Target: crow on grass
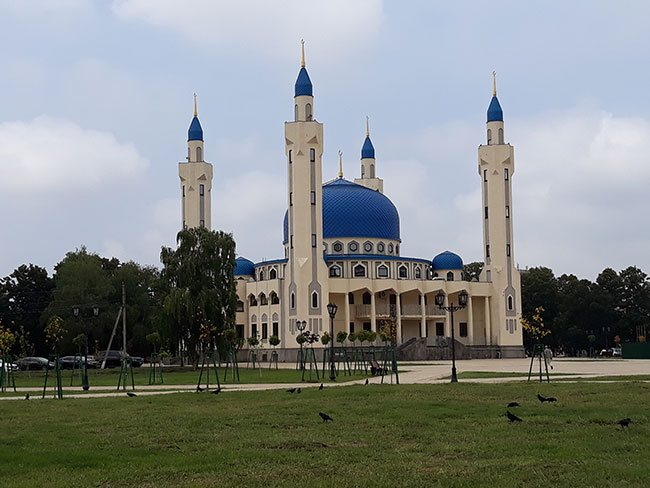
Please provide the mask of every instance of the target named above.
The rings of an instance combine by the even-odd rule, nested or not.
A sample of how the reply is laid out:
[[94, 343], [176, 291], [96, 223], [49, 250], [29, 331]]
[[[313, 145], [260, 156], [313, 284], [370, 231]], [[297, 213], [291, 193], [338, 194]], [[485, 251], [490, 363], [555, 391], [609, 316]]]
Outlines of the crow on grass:
[[197, 386], [197, 392], [203, 392], [205, 389], [199, 386]]
[[321, 383], [318, 389], [320, 391], [321, 389], [322, 391], [324, 387], [322, 383]]
[[320, 412], [319, 411], [319, 416], [322, 418], [324, 423], [325, 423], [328, 421], [333, 421], [333, 419], [328, 415], [324, 413]]
[[554, 397], [544, 397], [539, 394], [537, 394], [537, 397], [541, 403], [550, 402], [557, 402], [557, 399]]
[[301, 388], [298, 388], [297, 391], [298, 394], [301, 394]]
[[507, 409], [506, 414], [506, 415], [510, 422], [522, 422], [523, 420], [517, 416], [513, 414], [509, 411]]
[[27, 400], [31, 399], [30, 398], [30, 395], [31, 394], [27, 393], [24, 399]]
[[221, 388], [220, 387], [218, 388], [217, 389], [212, 391], [211, 394], [217, 395], [221, 392]]
[[631, 419], [629, 418], [625, 418], [618, 421], [617, 424], [621, 425], [622, 428], [628, 427], [631, 422]]
[[369, 380], [370, 379], [366, 378], [365, 383], [365, 385], [368, 385], [369, 384]]
[[135, 393], [131, 392], [127, 392], [126, 395], [129, 397], [136, 397], [137, 395]]
[[509, 404], [508, 402], [507, 408], [517, 407], [521, 406], [516, 402], [510, 402]]
[[286, 390], [286, 392], [293, 394], [296, 390], [296, 388], [294, 388]]

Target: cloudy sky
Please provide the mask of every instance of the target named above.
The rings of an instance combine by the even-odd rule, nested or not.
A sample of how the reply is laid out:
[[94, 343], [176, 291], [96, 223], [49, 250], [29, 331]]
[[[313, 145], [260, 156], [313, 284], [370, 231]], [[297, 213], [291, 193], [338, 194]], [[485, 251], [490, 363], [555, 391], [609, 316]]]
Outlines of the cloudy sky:
[[477, 169], [477, 146], [484, 141], [485, 118], [492, 91], [491, 71], [496, 69], [507, 140], [515, 146], [516, 172], [513, 178], [516, 262], [522, 267], [543, 265], [593, 280], [602, 268], [636, 265], [650, 273], [650, 230], [643, 213], [650, 199], [650, 67], [648, 63], [650, 3], [644, 2], [556, 1], [536, 2], [329, 0], [226, 1], [214, 0], [0, 0], [0, 147], [0, 277], [29, 262], [51, 269], [67, 252], [83, 245], [100, 254], [158, 266], [161, 245], [172, 245], [181, 223], [177, 163], [185, 158], [193, 95], [197, 91], [207, 160], [214, 164], [213, 228], [234, 232], [239, 254], [256, 261], [282, 257], [282, 218], [286, 206], [283, 122], [292, 118], [293, 86], [299, 69], [301, 37], [306, 40], [307, 66], [314, 86], [316, 118], [325, 124], [324, 178], [336, 177], [338, 149], [343, 151], [345, 177], [358, 177], [366, 114], [370, 116], [378, 175], [384, 179], [385, 191], [401, 211], [402, 255], [429, 258], [448, 248], [460, 254], [466, 262], [482, 259], [480, 185]]

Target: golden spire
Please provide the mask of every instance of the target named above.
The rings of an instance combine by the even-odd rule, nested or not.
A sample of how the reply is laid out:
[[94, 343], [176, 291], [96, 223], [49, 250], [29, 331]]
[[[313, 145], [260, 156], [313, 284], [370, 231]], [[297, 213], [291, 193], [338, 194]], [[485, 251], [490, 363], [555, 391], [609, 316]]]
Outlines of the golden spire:
[[493, 71], [493, 95], [495, 98], [497, 94], [496, 87], [496, 73], [497, 72]]
[[342, 161], [342, 151], [339, 150], [338, 152], [339, 156], [339, 172], [338, 176], [340, 180], [341, 179], [343, 178]]
[[197, 94], [195, 93], [193, 94], [194, 98], [194, 116], [196, 117], [198, 116], [197, 107]]
[[370, 117], [366, 116], [366, 136], [369, 137], [369, 118]]
[[305, 66], [305, 58], [304, 43], [305, 45], [304, 39], [301, 40], [302, 48], [302, 54], [301, 67], [304, 68]]

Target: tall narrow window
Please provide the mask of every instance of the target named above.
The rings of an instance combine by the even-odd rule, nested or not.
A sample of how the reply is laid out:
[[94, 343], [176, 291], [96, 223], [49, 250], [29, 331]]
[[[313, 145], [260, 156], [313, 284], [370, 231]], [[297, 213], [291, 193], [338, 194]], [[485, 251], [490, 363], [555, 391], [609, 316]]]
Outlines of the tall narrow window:
[[312, 119], [312, 108], [311, 104], [307, 103], [306, 106], [306, 119], [307, 121], [311, 121]]
[[504, 144], [504, 133], [503, 128], [499, 128], [498, 135], [498, 143], [500, 144]]
[[460, 322], [459, 325], [459, 335], [462, 337], [467, 337], [468, 335], [468, 326], [467, 322]]
[[370, 167], [370, 178], [375, 178], [375, 168], [373, 164], [371, 164]]
[[354, 267], [354, 276], [357, 277], [365, 277], [366, 275], [366, 268], [362, 265], [360, 264]]
[[487, 129], [487, 143], [489, 146], [492, 142], [492, 133], [491, 129]]
[[200, 227], [204, 227], [205, 223], [204, 220], [200, 220]]
[[486, 257], [489, 258], [490, 258], [490, 246], [488, 245], [486, 245]]
[[295, 293], [292, 292], [290, 296], [290, 307], [291, 309], [295, 309]]
[[262, 339], [267, 339], [268, 337], [268, 324], [266, 323], [262, 323]]
[[311, 191], [311, 204], [314, 205], [316, 204], [316, 193], [315, 191]]
[[296, 103], [295, 108], [295, 121], [298, 121], [298, 116], [299, 112], [298, 110], [298, 106]]
[[486, 278], [488, 282], [491, 282], [491, 272], [489, 269], [486, 273]]
[[509, 256], [511, 255], [511, 249], [510, 244], [507, 244], [506, 247], [506, 255]]
[[508, 218], [510, 217], [510, 210], [508, 205], [506, 205], [505, 210], [505, 217]]
[[183, 185], [182, 188], [182, 196], [185, 197], [185, 185]]
[[272, 335], [277, 337], [278, 335], [279, 337], [279, 326], [278, 322], [273, 322], [272, 325]]
[[488, 181], [487, 176], [487, 170], [485, 169], [483, 173], [484, 182], [487, 182]]
[[514, 309], [513, 298], [511, 295], [509, 296], [508, 297], [508, 310], [512, 310]]
[[292, 164], [292, 151], [290, 148], [289, 153], [289, 164]]
[[370, 293], [366, 292], [365, 291], [362, 297], [362, 303], [367, 305], [371, 304], [371, 297]]
[[315, 162], [315, 150], [314, 148], [310, 148], [310, 160], [311, 162]]
[[350, 292], [348, 294], [348, 300], [349, 304], [354, 304], [354, 293]]
[[290, 238], [290, 247], [292, 248], [294, 247], [293, 242], [293, 235], [291, 235]]
[[510, 169], [506, 168], [504, 170], [504, 179], [507, 180], [509, 179], [509, 170]]
[[204, 186], [202, 183], [200, 186], [200, 196], [204, 196]]
[[294, 205], [293, 204], [293, 192], [290, 192], [290, 206]]
[[488, 219], [488, 208], [486, 205], [484, 209], [485, 211], [485, 219]]
[[449, 271], [447, 274], [446, 279], [447, 277], [447, 281], [454, 281], [454, 275], [452, 271]]
[[272, 280], [273, 280], [277, 278], [277, 272], [273, 267], [270, 271], [269, 275], [269, 279]]
[[312, 247], [316, 248], [316, 234], [312, 234], [311, 237], [311, 243]]
[[319, 305], [318, 300], [318, 294], [317, 292], [313, 292], [312, 295], [312, 308], [318, 308]]
[[196, 160], [199, 162], [203, 161], [202, 160], [202, 154], [201, 147], [197, 147], [196, 150]]

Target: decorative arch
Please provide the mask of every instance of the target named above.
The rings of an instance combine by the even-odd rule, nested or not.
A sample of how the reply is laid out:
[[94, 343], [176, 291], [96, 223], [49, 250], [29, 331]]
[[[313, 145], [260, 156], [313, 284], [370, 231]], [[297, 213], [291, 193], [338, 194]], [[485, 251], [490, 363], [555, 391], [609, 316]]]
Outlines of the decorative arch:
[[419, 266], [415, 266], [414, 271], [414, 277], [417, 279], [421, 279], [422, 274], [421, 267]]
[[262, 291], [259, 296], [259, 301], [260, 305], [267, 305], [268, 303], [267, 297]]
[[250, 306], [257, 306], [257, 298], [255, 297], [256, 296], [252, 294], [250, 295], [249, 296], [249, 302]]
[[270, 280], [274, 280], [277, 279], [277, 271], [275, 268], [271, 268], [271, 269], [269, 272], [269, 278]]
[[238, 300], [236, 306], [236, 312], [243, 312], [244, 310], [244, 302], [240, 300]]
[[341, 241], [337, 241], [333, 243], [332, 248], [334, 254], [342, 254], [344, 250], [344, 246], [342, 242]]
[[403, 264], [398, 267], [398, 275], [400, 279], [408, 279], [408, 267], [405, 265]]
[[454, 281], [454, 273], [452, 271], [448, 271], [450, 272], [447, 272], [446, 279], [448, 281]]
[[348, 253], [351, 254], [355, 254], [359, 252], [359, 244], [358, 242], [353, 240], [348, 243]]
[[383, 254], [385, 251], [385, 243], [380, 241], [377, 245], [377, 252]]
[[377, 268], [377, 277], [380, 278], [388, 278], [390, 277], [389, 268], [386, 264], [380, 264]]
[[278, 295], [275, 291], [273, 291], [270, 294], [271, 305], [276, 305], [280, 303], [280, 301]]
[[342, 277], [342, 267], [337, 264], [333, 264], [329, 269], [329, 276], [338, 278]]
[[363, 245], [363, 252], [368, 254], [372, 254], [374, 249], [373, 243], [372, 242], [368, 240], [369, 241], [365, 241]]
[[354, 277], [365, 277], [367, 276], [367, 272], [366, 268], [363, 264], [359, 263], [360, 264], [355, 265], [353, 269], [354, 271]]
[[315, 309], [319, 308], [319, 297], [318, 292], [314, 291], [311, 295], [311, 308]]

